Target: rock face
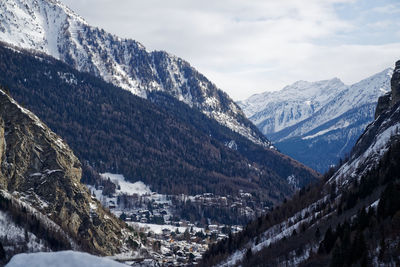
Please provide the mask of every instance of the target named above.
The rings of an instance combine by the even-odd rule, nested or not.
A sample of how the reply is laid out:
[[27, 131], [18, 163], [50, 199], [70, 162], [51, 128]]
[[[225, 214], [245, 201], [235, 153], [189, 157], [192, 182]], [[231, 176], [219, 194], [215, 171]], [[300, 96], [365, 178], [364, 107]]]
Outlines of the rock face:
[[392, 77], [390, 81], [391, 91], [384, 95], [379, 98], [375, 114], [375, 119], [377, 119], [379, 115], [380, 115], [391, 107], [392, 107], [397, 103], [400, 101], [400, 61], [397, 61], [395, 65], [395, 69], [394, 69]]
[[191, 107], [199, 110], [211, 118], [239, 133], [255, 143], [269, 146], [269, 142], [245, 116], [236, 103], [204, 76], [197, 71], [187, 62], [163, 51], [148, 52], [143, 45], [133, 40], [123, 39], [90, 25], [67, 7], [58, 1], [54, 0], [2, 0], [0, 4], [0, 40], [22, 48], [40, 51], [59, 59], [80, 71], [88, 72], [144, 98], [151, 92], [156, 91], [164, 92], [187, 104]]
[[98, 202], [92, 198], [85, 186], [80, 183], [81, 175], [81, 165], [77, 158], [61, 138], [54, 133], [32, 113], [20, 106], [2, 90], [0, 90], [0, 189], [11, 194], [15, 198], [28, 204], [48, 217], [62, 228], [80, 249], [97, 254], [113, 254], [121, 251], [123, 239], [123, 223], [104, 210]]
[[390, 107], [392, 98], [392, 96], [391, 92], [380, 97], [378, 100], [377, 106], [375, 112], [375, 119]]
[[400, 101], [400, 61], [397, 61], [395, 67], [395, 68], [391, 81], [391, 89], [392, 95], [391, 106], [393, 106]]

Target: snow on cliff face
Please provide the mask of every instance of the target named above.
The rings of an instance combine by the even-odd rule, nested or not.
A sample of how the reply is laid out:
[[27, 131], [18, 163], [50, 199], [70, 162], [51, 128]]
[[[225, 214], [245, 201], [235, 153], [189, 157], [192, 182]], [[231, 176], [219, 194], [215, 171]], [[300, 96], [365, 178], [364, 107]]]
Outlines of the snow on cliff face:
[[400, 135], [400, 106], [398, 105], [391, 111], [387, 111], [379, 117], [371, 124], [367, 128], [356, 144], [355, 149], [353, 149], [353, 153], [349, 160], [344, 164], [341, 167], [330, 180], [330, 182], [335, 181], [339, 185], [343, 186], [349, 183], [350, 180], [355, 178], [360, 177], [378, 165], [379, 161], [390, 146], [393, 141], [392, 140], [398, 139]]
[[265, 138], [245, 117], [239, 106], [205, 77], [199, 73], [186, 62], [179, 58], [162, 51], [148, 52], [143, 45], [133, 40], [123, 39], [91, 26], [67, 7], [56, 0], [1, 0], [0, 5], [0, 40], [18, 47], [43, 52], [61, 60], [79, 70], [91, 73], [106, 80], [141, 97], [146, 98], [149, 91], [163, 91], [192, 107], [197, 108], [205, 114], [244, 136], [256, 143], [269, 146], [269, 142]]

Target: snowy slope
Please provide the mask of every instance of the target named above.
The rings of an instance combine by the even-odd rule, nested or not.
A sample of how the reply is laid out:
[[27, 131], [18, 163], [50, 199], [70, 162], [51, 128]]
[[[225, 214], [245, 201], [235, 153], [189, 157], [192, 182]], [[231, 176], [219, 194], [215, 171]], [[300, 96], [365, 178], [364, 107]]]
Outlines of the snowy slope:
[[127, 265], [114, 261], [110, 259], [98, 257], [87, 253], [72, 251], [63, 251], [59, 252], [47, 252], [32, 253], [28, 254], [24, 253], [15, 255], [11, 260], [6, 266], [9, 267], [24, 267], [28, 266], [33, 267], [54, 266], [61, 267], [74, 267], [78, 266], [93, 267], [123, 267]]
[[13, 250], [20, 244], [21, 247], [26, 245], [28, 251], [32, 252], [45, 251], [50, 249], [46, 248], [45, 241], [38, 238], [32, 233], [29, 231], [25, 231], [25, 229], [20, 226], [16, 225], [11, 217], [5, 212], [0, 210], [0, 241], [4, 248], [6, 253], [10, 253], [10, 250]]
[[131, 195], [133, 194], [142, 195], [146, 194], [150, 194], [152, 193], [149, 187], [150, 186], [145, 185], [142, 181], [138, 181], [134, 183], [128, 182], [124, 176], [120, 174], [115, 174], [109, 173], [105, 172], [107, 173], [100, 174], [103, 179], [110, 179], [113, 183], [117, 185], [117, 189], [116, 190], [118, 194], [123, 194], [123, 193]]
[[261, 129], [264, 134], [274, 133], [293, 125], [308, 118], [324, 106], [335, 96], [340, 92], [347, 88], [339, 79], [335, 78], [331, 80], [313, 82], [299, 81], [289, 86], [287, 86], [280, 91], [272, 92], [267, 92], [260, 94], [254, 95], [246, 100], [239, 103], [246, 115]]
[[356, 146], [350, 159], [344, 164], [341, 167], [331, 179], [330, 182], [334, 181], [339, 185], [343, 186], [349, 183], [350, 180], [364, 175], [373, 168], [376, 167], [385, 152], [387, 152], [391, 144], [396, 138], [398, 139], [400, 135], [400, 106], [398, 105], [390, 112], [388, 111], [380, 116], [371, 124], [367, 128], [356, 144]]
[[[303, 135], [329, 121], [342, 115], [350, 110], [355, 109], [367, 104], [371, 104], [375, 106], [379, 97], [385, 93], [390, 91], [390, 80], [393, 70], [391, 69], [387, 69], [346, 88], [344, 90], [340, 91], [324, 105], [313, 114], [310, 119], [303, 123], [299, 123], [295, 130], [290, 133], [285, 133], [279, 140], [290, 138], [290, 137]], [[370, 122], [374, 119], [371, 117]]]
[[265, 135], [272, 140], [278, 149], [292, 157], [317, 170], [323, 172], [331, 165], [335, 164], [348, 153], [364, 129], [373, 120], [377, 98], [390, 90], [390, 79], [393, 69], [387, 69], [350, 86], [344, 85], [337, 77], [331, 80], [315, 82], [297, 82], [277, 92], [267, 92], [259, 95], [255, 95], [244, 101], [239, 103], [250, 120], [254, 122]]
[[91, 26], [67, 7], [56, 0], [2, 0], [0, 4], [0, 40], [18, 47], [43, 52], [61, 60], [79, 70], [91, 73], [104, 79], [139, 96], [146, 98], [149, 91], [163, 91], [182, 101], [190, 106], [198, 109], [211, 118], [239, 133], [256, 143], [269, 146], [269, 142], [245, 117], [239, 106], [211, 82], [182, 59], [162, 51], [148, 52], [143, 45], [133, 40], [123, 39]]

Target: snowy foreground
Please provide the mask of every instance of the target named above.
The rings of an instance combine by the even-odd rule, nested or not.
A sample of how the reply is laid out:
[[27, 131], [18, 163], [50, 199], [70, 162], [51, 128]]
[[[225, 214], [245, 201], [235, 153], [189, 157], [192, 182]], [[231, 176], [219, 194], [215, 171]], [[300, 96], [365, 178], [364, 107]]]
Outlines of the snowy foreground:
[[62, 267], [78, 267], [82, 266], [89, 267], [126, 267], [127, 265], [113, 261], [111, 259], [94, 256], [87, 253], [72, 251], [63, 251], [59, 252], [43, 252], [27, 254], [25, 253], [15, 255], [11, 260], [5, 267], [24, 267], [28, 266], [33, 267], [53, 266]]

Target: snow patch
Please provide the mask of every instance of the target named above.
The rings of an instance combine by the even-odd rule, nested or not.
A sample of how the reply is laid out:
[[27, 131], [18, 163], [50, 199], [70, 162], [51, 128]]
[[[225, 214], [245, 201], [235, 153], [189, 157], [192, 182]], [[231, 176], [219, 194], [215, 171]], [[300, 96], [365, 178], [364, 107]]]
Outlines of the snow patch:
[[127, 265], [114, 261], [108, 258], [99, 257], [86, 253], [74, 251], [61, 251], [59, 252], [49, 252], [29, 253], [31, 254], [24, 253], [15, 255], [6, 266], [9, 267], [24, 267], [28, 266], [33, 267], [53, 266], [62, 267], [74, 267], [78, 266], [93, 267], [126, 267]]
[[141, 181], [140, 181], [133, 183], [126, 181], [125, 177], [123, 175], [119, 174], [114, 174], [106, 172], [107, 173], [104, 173], [100, 174], [102, 178], [107, 179], [109, 178], [112, 182], [118, 186], [119, 184], [120, 188], [120, 189], [116, 190], [121, 193], [125, 193], [129, 195], [137, 194], [138, 195], [142, 195], [151, 194], [151, 192], [150, 188]]
[[[163, 229], [167, 229], [173, 232], [174, 230], [175, 232], [177, 228], [178, 229], [180, 233], [184, 233], [186, 229], [191, 228], [189, 227], [179, 227], [171, 225], [167, 225], [165, 224], [163, 225], [146, 223], [134, 222], [127, 222], [127, 223], [137, 229], [141, 229], [146, 231], [144, 232], [151, 231], [157, 234], [161, 234]], [[201, 231], [205, 230], [204, 229], [196, 227], [193, 227], [193, 231], [197, 232]]]
[[294, 174], [293, 174], [287, 177], [287, 179], [288, 184], [289, 184], [295, 188], [299, 188], [299, 182], [297, 178], [296, 178]]
[[302, 138], [304, 140], [312, 139], [319, 136], [323, 135], [329, 132], [345, 128], [346, 128], [351, 124], [347, 121], [345, 121], [338, 124], [334, 125], [328, 128], [318, 132], [312, 135], [307, 136]]
[[238, 150], [238, 146], [236, 142], [234, 141], [236, 140], [232, 140], [228, 142], [225, 142], [225, 146], [226, 146], [233, 150]]
[[[0, 240], [4, 240], [6, 237], [8, 242], [12, 242], [16, 244], [22, 242], [27, 242], [28, 251], [34, 252], [38, 251], [42, 251], [46, 250], [46, 248], [43, 240], [38, 239], [34, 234], [28, 231], [25, 232], [25, 229], [15, 224], [11, 218], [4, 212], [0, 210]], [[7, 251], [8, 247], [5, 247], [6, 252]], [[5, 245], [7, 244], [2, 244]]]

